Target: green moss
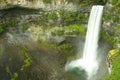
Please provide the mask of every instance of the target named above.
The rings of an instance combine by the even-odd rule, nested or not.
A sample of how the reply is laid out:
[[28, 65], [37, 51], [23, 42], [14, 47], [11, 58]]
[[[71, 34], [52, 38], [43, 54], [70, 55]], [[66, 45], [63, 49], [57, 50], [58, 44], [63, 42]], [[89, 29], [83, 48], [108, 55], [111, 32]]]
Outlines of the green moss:
[[66, 25], [73, 24], [84, 24], [87, 19], [88, 21], [88, 15], [86, 15], [87, 13], [86, 14], [84, 13], [79, 12], [79, 11], [74, 12], [68, 11], [70, 12], [65, 12], [63, 16], [63, 20]]
[[59, 29], [57, 30], [56, 30], [53, 32], [50, 33], [54, 36], [60, 36], [64, 35], [64, 31]]
[[63, 44], [59, 46], [58, 45], [58, 50], [61, 50], [59, 51], [63, 50], [62, 51], [64, 54], [64, 55], [68, 57], [69, 56], [73, 55], [74, 52], [73, 47], [71, 44], [66, 43], [64, 44]]
[[4, 31], [3, 26], [0, 25], [0, 33], [2, 33]]
[[12, 79], [10, 80], [17, 80], [18, 76], [18, 73], [15, 72], [13, 75]]
[[[56, 23], [58, 27], [58, 24], [56, 22], [58, 19], [59, 18], [59, 23], [58, 21], [60, 27], [62, 25], [63, 26], [68, 25], [66, 26], [73, 24], [84, 24], [85, 22], [85, 25], [87, 21], [89, 16], [88, 13], [83, 13], [79, 11], [73, 11], [75, 12], [71, 11], [59, 10], [58, 12], [60, 16], [58, 17], [58, 14], [57, 16], [56, 12], [53, 11], [53, 12], [45, 14], [42, 14], [41, 21], [40, 21], [42, 25], [43, 23], [46, 27], [46, 23], [47, 25], [50, 19], [51, 20], [53, 21], [52, 27], [53, 25], [56, 26]], [[50, 23], [49, 26], [51, 26]]]
[[119, 44], [120, 44], [120, 36], [119, 38], [120, 30], [120, 26], [118, 26], [120, 25], [116, 26], [114, 30], [112, 30], [114, 31], [110, 33], [113, 35], [109, 35], [107, 31], [103, 30], [101, 32], [101, 39], [110, 43], [114, 46], [114, 45]]
[[50, 43], [42, 42], [40, 45], [44, 46], [53, 50], [54, 50], [54, 54], [56, 54], [63, 53], [65, 57], [67, 57], [73, 55], [74, 51], [74, 49], [72, 45], [68, 43], [64, 43], [59, 45], [51, 43], [50, 45]]
[[80, 34], [85, 35], [86, 31], [86, 29], [83, 25], [79, 25], [73, 24], [75, 25], [65, 26], [65, 31], [66, 29], [65, 34], [70, 35], [76, 35]]
[[86, 31], [86, 27], [85, 27], [82, 25], [72, 24], [74, 25], [64, 26], [63, 29], [58, 29], [51, 32], [52, 35], [55, 36], [69, 35], [77, 35], [81, 34], [82, 35], [80, 36], [85, 35]]
[[51, 0], [43, 0], [44, 3], [51, 3]]
[[119, 74], [120, 72], [120, 48], [118, 53], [114, 58], [113, 60], [112, 58], [112, 71], [111, 75], [107, 78], [103, 79], [106, 80], [119, 80], [120, 78]]
[[23, 64], [20, 70], [23, 71], [24, 70], [31, 65], [32, 61], [31, 57], [30, 57], [28, 52], [27, 51], [25, 46], [23, 46], [22, 55], [23, 55], [25, 59], [24, 62], [24, 66]]
[[53, 12], [54, 13], [50, 13], [47, 15], [48, 19], [53, 19], [53, 20], [57, 19], [57, 14]]
[[24, 25], [22, 27], [22, 31], [26, 31], [29, 27], [30, 26]]
[[78, 4], [84, 4], [88, 5], [92, 4], [105, 5], [107, 2], [107, 0], [68, 0], [66, 1]]
[[64, 15], [65, 11], [64, 10], [61, 10], [57, 12], [62, 16]]
[[119, 36], [120, 32], [120, 24], [118, 24], [115, 28], [114, 34], [115, 36]]
[[15, 21], [16, 20], [12, 20], [4, 23], [0, 23], [0, 33], [4, 32], [5, 31], [7, 27], [16, 27], [18, 25], [18, 21], [17, 20]]

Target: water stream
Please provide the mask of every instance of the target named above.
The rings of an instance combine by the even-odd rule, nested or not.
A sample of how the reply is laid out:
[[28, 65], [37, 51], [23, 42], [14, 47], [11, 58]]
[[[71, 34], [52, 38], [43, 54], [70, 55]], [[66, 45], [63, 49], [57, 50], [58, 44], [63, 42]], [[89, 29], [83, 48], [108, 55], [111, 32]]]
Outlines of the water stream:
[[97, 58], [97, 52], [98, 54], [97, 50], [98, 46], [99, 34], [101, 23], [102, 16], [103, 10], [103, 6], [97, 5], [95, 6], [93, 6], [91, 11], [90, 16], [88, 23], [88, 27], [87, 31], [85, 44], [83, 52], [83, 57], [71, 62], [70, 64], [66, 65], [65, 69], [68, 71], [69, 70], [71, 70], [77, 67], [78, 68], [81, 70], [85, 70], [87, 74], [88, 75], [87, 80], [96, 80], [92, 77], [97, 73], [97, 71], [99, 68], [99, 66]]

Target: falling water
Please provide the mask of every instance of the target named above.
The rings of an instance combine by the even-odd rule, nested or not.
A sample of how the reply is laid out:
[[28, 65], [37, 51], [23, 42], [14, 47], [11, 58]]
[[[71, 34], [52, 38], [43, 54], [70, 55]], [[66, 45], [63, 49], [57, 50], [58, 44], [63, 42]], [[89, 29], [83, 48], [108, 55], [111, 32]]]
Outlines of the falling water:
[[99, 33], [101, 24], [101, 20], [103, 11], [103, 6], [97, 5], [95, 6], [93, 6], [90, 14], [90, 18], [89, 19], [87, 32], [85, 44], [84, 48], [83, 55], [82, 59], [78, 59], [74, 61], [73, 60], [70, 64], [66, 65], [65, 69], [68, 70], [70, 70], [76, 68], [76, 67], [80, 69], [82, 68], [87, 72], [88, 78], [86, 79], [90, 80], [94, 80], [96, 79], [92, 78], [97, 72], [98, 68], [97, 53], [97, 50], [99, 37]]

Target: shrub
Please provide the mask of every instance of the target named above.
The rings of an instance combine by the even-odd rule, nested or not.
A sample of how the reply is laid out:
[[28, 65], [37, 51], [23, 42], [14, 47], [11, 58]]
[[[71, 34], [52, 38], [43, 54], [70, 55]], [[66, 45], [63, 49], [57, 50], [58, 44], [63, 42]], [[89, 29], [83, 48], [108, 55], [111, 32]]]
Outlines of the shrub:
[[51, 19], [55, 20], [56, 18], [57, 20], [57, 14], [55, 13], [49, 13], [47, 16], [48, 20]]
[[53, 32], [50, 33], [54, 36], [60, 36], [64, 35], [64, 31], [59, 29], [57, 30], [56, 30]]
[[73, 24], [75, 25], [65, 26], [65, 30], [66, 30], [65, 34], [72, 35], [76, 34], [75, 35], [81, 34], [84, 35], [86, 32], [86, 28], [84, 26], [80, 25], [79, 25]]
[[29, 27], [27, 25], [23, 25], [22, 27], [22, 31], [26, 31]]

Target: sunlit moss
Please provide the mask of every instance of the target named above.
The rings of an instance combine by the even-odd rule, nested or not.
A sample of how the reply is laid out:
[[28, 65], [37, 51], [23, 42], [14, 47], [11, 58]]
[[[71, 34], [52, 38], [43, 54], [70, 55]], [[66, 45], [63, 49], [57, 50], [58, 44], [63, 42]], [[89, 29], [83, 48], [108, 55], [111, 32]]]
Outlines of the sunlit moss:
[[24, 45], [23, 48], [22, 54], [25, 58], [24, 62], [24, 66], [23, 64], [20, 70], [23, 71], [24, 70], [31, 65], [32, 61], [31, 57], [30, 57], [28, 52], [26, 51], [26, 47]]
[[119, 80], [120, 78], [119, 74], [120, 72], [120, 63], [119, 65], [120, 61], [120, 48], [119, 51], [115, 57], [113, 58], [111, 62], [113, 63], [111, 63], [112, 65], [112, 72], [110, 76], [109, 77], [104, 79], [105, 80]]
[[86, 27], [82, 26], [84, 25], [79, 25], [73, 24], [75, 25], [65, 26], [65, 34], [72, 35], [73, 34], [77, 35], [80, 34], [85, 35], [86, 31]]
[[72, 24], [74, 25], [65, 26], [61, 29], [58, 29], [51, 32], [52, 35], [55, 36], [69, 35], [77, 35], [81, 34], [81, 36], [84, 35], [85, 36], [86, 31], [86, 27], [82, 25]]

